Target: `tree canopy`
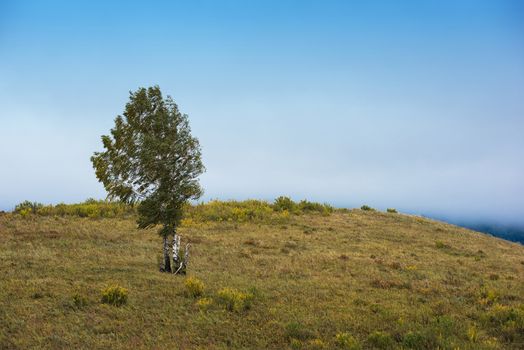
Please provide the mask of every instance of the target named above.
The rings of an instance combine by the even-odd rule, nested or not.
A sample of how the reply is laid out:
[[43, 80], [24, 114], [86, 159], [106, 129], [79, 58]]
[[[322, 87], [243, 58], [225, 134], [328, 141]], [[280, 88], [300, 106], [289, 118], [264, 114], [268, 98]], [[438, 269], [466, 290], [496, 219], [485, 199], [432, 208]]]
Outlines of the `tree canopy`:
[[203, 192], [197, 177], [205, 171], [201, 158], [201, 149], [198, 139], [192, 136], [187, 115], [180, 112], [177, 105], [169, 95], [164, 99], [158, 86], [141, 88], [134, 92], [130, 92], [130, 99], [123, 114], [116, 117], [114, 126], [108, 135], [102, 135], [104, 152], [95, 152], [91, 158], [98, 180], [102, 182], [110, 199], [119, 199], [125, 203], [138, 203], [138, 227], [145, 228], [158, 224], [164, 225], [161, 233], [165, 236], [176, 227], [181, 219], [183, 206], [189, 200], [199, 198]]

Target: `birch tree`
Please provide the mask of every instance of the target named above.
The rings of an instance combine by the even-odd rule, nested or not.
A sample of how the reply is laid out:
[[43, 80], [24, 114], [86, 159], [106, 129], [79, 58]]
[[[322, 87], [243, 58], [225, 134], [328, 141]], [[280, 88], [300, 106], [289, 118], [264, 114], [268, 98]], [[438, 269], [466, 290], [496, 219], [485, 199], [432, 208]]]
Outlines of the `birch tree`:
[[[183, 208], [189, 200], [197, 199], [203, 194], [198, 178], [205, 170], [201, 158], [201, 149], [197, 138], [192, 136], [187, 115], [180, 112], [177, 105], [169, 95], [164, 99], [158, 86], [140, 89], [131, 93], [123, 115], [116, 116], [114, 128], [110, 129], [110, 135], [102, 135], [103, 152], [95, 152], [91, 159], [98, 180], [103, 183], [110, 199], [117, 199], [129, 204], [136, 204], [138, 213], [137, 224], [142, 229], [160, 225], [159, 233], [163, 240], [163, 271], [179, 273], [185, 271], [189, 257], [189, 245], [186, 245], [184, 256], [180, 256], [180, 237], [177, 231], [182, 215]], [[172, 237], [172, 247], [173, 267], [171, 264], [169, 250], [169, 238]]]

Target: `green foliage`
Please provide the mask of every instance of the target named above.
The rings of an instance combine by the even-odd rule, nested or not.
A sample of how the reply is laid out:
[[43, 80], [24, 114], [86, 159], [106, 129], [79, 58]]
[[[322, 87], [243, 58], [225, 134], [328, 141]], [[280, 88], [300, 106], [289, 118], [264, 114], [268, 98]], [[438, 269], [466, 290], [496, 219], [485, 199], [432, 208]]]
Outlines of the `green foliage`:
[[362, 205], [360, 209], [364, 211], [374, 211], [376, 210], [371, 207], [367, 205]]
[[232, 288], [222, 288], [218, 293], [218, 302], [223, 305], [227, 310], [239, 312], [250, 308], [254, 297], [252, 293], [244, 293]]
[[36, 202], [31, 202], [27, 200], [23, 202], [22, 202], [15, 206], [15, 208], [14, 212], [19, 214], [23, 216], [27, 216], [29, 214], [35, 214], [37, 213], [39, 209], [43, 207], [43, 204]]
[[[208, 202], [192, 205], [186, 202], [181, 210], [183, 214], [182, 225], [190, 226], [197, 223], [216, 222], [229, 222], [242, 223], [246, 222], [265, 223], [286, 223], [290, 217], [290, 213], [298, 215], [309, 213], [329, 214], [334, 210], [330, 205], [310, 202], [301, 209], [295, 202], [292, 212], [288, 210], [289, 206], [285, 204], [279, 207], [285, 209], [276, 209], [275, 205], [262, 200], [226, 201], [212, 200]], [[147, 215], [148, 210], [155, 210], [154, 206], [150, 208], [147, 203], [138, 205], [134, 204], [127, 204], [120, 201], [114, 201], [89, 199], [81, 203], [49, 205], [35, 204], [31, 202], [18, 204], [16, 212], [23, 216], [26, 216], [33, 213], [42, 216], [74, 216], [92, 218], [125, 218], [138, 215]]]
[[147, 228], [159, 224], [164, 225], [160, 232], [164, 236], [172, 232], [182, 218], [182, 211], [188, 200], [199, 198], [203, 192], [197, 179], [205, 170], [201, 160], [201, 152], [198, 140], [192, 136], [187, 115], [181, 113], [171, 96], [164, 99], [158, 85], [147, 89], [142, 88], [130, 93], [130, 99], [122, 116], [117, 116], [110, 136], [101, 136], [105, 152], [95, 152], [91, 158], [98, 180], [102, 182], [110, 198], [117, 198], [126, 203], [138, 203], [138, 224], [140, 228]]
[[105, 304], [116, 306], [121, 306], [126, 304], [128, 300], [128, 290], [119, 286], [111, 286], [101, 291], [101, 302]]
[[202, 203], [192, 206], [189, 205], [185, 206], [183, 224], [199, 222], [247, 222], [270, 223], [279, 223], [288, 220], [290, 213], [299, 215], [304, 213], [317, 212], [326, 215], [333, 212], [333, 207], [326, 204], [315, 203], [304, 200], [297, 204], [293, 202], [287, 197], [280, 197], [276, 199], [274, 204], [259, 200], [232, 201], [223, 201], [213, 200], [206, 203]]
[[300, 211], [304, 213], [309, 212], [317, 212], [322, 214], [327, 215], [333, 212], [334, 208], [328, 204], [323, 204], [315, 202], [311, 202], [306, 200], [302, 200], [298, 203], [298, 207]]
[[282, 212], [283, 211], [287, 211], [291, 213], [295, 212], [298, 208], [297, 209], [297, 205], [291, 198], [284, 196], [278, 196], [274, 201], [273, 205], [273, 209], [276, 211]]
[[398, 213], [396, 209], [394, 208], [387, 208], [387, 212], [390, 213]]
[[196, 298], [202, 295], [204, 291], [205, 286], [203, 282], [200, 280], [194, 277], [188, 277], [185, 281], [184, 283], [186, 294], [187, 295], [191, 297]]
[[358, 340], [354, 338], [351, 334], [345, 332], [343, 333], [337, 333], [335, 339], [336, 346], [342, 349], [349, 350], [360, 350], [361, 346]]
[[385, 349], [385, 350], [394, 348], [395, 344], [395, 342], [391, 335], [385, 332], [377, 331], [375, 331], [368, 336], [367, 340], [368, 344], [374, 348], [379, 349]]
[[195, 222], [266, 222], [279, 217], [274, 215], [275, 213], [268, 202], [257, 200], [235, 201], [221, 201], [213, 200], [208, 202], [186, 207], [185, 219], [190, 219]]
[[203, 311], [209, 309], [211, 306], [213, 302], [214, 301], [210, 298], [205, 298], [205, 297], [197, 300], [196, 304], [199, 308], [199, 309]]
[[135, 208], [131, 205], [120, 202], [89, 199], [82, 203], [49, 205], [41, 206], [35, 213], [42, 216], [73, 216], [93, 218], [104, 218], [127, 217], [135, 214]]
[[303, 324], [299, 322], [294, 321], [289, 323], [288, 323], [285, 328], [285, 332], [286, 336], [290, 341], [293, 339], [304, 341], [309, 339], [314, 338], [314, 336], [313, 332], [306, 328]]

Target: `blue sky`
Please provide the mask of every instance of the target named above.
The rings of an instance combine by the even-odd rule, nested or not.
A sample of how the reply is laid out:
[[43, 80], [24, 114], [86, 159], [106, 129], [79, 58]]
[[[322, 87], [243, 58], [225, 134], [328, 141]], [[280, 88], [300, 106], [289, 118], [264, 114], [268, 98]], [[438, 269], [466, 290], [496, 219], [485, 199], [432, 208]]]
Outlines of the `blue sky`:
[[157, 84], [177, 101], [182, 111], [189, 114], [193, 132], [201, 141], [207, 173], [201, 177], [207, 199], [273, 198], [281, 194], [352, 207], [365, 203], [379, 208], [396, 207], [404, 211], [444, 217], [524, 223], [524, 4], [520, 1], [165, 1], [4, 1], [0, 5], [0, 209], [10, 209], [25, 198], [46, 203], [79, 201], [89, 197], [102, 198], [106, 195], [94, 175], [89, 159], [93, 152], [101, 149], [100, 135], [108, 133], [116, 115], [122, 112], [131, 89]]

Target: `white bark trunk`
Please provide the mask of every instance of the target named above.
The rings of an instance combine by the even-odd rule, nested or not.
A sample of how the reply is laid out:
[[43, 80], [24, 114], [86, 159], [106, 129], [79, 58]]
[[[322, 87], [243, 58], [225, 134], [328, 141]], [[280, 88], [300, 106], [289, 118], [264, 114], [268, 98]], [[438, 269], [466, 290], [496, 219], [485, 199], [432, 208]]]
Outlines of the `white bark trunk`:
[[180, 235], [177, 235], [176, 232], [175, 233], [173, 236], [173, 262], [174, 262], [176, 267], [174, 268], [178, 268], [180, 257], [179, 252], [180, 254]]
[[177, 269], [173, 269], [174, 273], [175, 274], [179, 273], [184, 274], [186, 274], [188, 262], [189, 260], [189, 250], [191, 245], [189, 244], [190, 243], [186, 244], [184, 255], [184, 258], [180, 263]]
[[189, 243], [187, 243], [185, 248], [184, 257], [183, 266], [184, 264], [184, 271], [187, 268], [189, 260], [189, 250], [191, 246]]

